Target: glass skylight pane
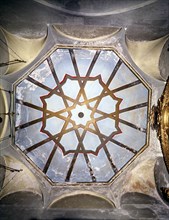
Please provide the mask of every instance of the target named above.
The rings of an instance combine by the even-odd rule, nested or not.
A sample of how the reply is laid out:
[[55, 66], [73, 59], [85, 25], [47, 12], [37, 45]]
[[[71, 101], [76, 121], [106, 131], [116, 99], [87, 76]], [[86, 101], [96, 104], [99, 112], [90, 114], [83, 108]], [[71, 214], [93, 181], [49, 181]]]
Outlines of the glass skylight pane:
[[146, 133], [140, 131], [129, 126], [125, 125], [121, 123], [120, 124], [120, 128], [122, 132], [122, 133], [117, 135], [112, 139], [114, 139], [136, 150], [140, 150], [144, 145], [146, 140]]
[[65, 122], [63, 122], [65, 121], [61, 119], [56, 117], [50, 117], [52, 118], [47, 118], [46, 121], [46, 127], [45, 125], [44, 130], [48, 132], [52, 135], [55, 135], [61, 132], [61, 130]]
[[42, 106], [42, 101], [41, 103], [40, 97], [46, 94], [47, 92], [46, 90], [32, 83], [25, 79], [26, 80], [24, 80], [17, 86], [16, 91], [16, 98], [20, 100], [24, 100], [22, 101], [27, 102], [40, 106]]
[[108, 114], [113, 113], [111, 112], [115, 112], [115, 108], [116, 108], [117, 101], [115, 100], [110, 96], [107, 96], [103, 97], [98, 106], [98, 110], [99, 110]]
[[99, 138], [98, 135], [92, 133], [87, 131], [87, 132], [83, 141], [84, 147], [86, 150], [96, 151], [97, 148], [101, 143]]
[[48, 107], [49, 112], [50, 111], [57, 112], [64, 109], [65, 107], [65, 105], [62, 98], [59, 96], [54, 94], [51, 96], [46, 98], [45, 100]]
[[142, 107], [144, 108], [133, 109], [135, 110], [125, 112], [120, 114], [120, 118], [134, 124], [139, 127], [142, 128], [146, 128], [147, 126], [147, 107]]
[[79, 154], [76, 160], [72, 174], [70, 180], [70, 182], [92, 182], [92, 178], [89, 172], [89, 167], [87, 165], [83, 154]]
[[[120, 109], [126, 108], [134, 105], [140, 104], [146, 102], [147, 102], [148, 98], [148, 90], [141, 84], [128, 88], [125, 89], [115, 93], [116, 96], [123, 99], [122, 100], [122, 101], [120, 105]], [[131, 95], [132, 94], [134, 95]]]
[[62, 82], [65, 76], [65, 74], [71, 75], [72, 76], [76, 76], [75, 72], [70, 55], [70, 53], [68, 49], [59, 49], [55, 51], [51, 56], [52, 61], [55, 69], [55, 71], [59, 80], [59, 82]]
[[54, 144], [54, 143], [50, 141], [51, 142], [46, 143], [43, 145], [42, 145], [38, 148], [37, 148], [26, 155], [39, 167], [39, 168], [43, 170], [46, 164], [50, 154], [52, 151]]
[[113, 90], [114, 89], [122, 86], [135, 81], [138, 80], [138, 79], [127, 66], [123, 63], [122, 63], [113, 79], [110, 84], [109, 87], [110, 90]]
[[69, 154], [65, 156], [64, 156], [62, 152], [58, 147], [57, 149], [52, 160], [50, 165], [46, 174], [53, 182], [61, 182], [61, 183], [65, 182], [66, 176], [73, 157], [73, 154]]
[[61, 143], [65, 150], [65, 151], [76, 150], [76, 149], [78, 145], [78, 141], [77, 137], [75, 133], [75, 131], [71, 131], [69, 132], [64, 134], [61, 139], [60, 143]]
[[99, 96], [103, 90], [103, 87], [100, 85], [99, 80], [95, 80], [93, 81], [88, 81], [85, 86], [85, 92], [88, 99], [89, 99]]
[[119, 170], [132, 158], [134, 154], [130, 151], [111, 142], [108, 142], [106, 145], [109, 152], [110, 152], [112, 160], [113, 160], [116, 165], [117, 169]]
[[97, 182], [105, 182], [110, 181], [108, 180], [112, 178], [110, 177], [113, 177], [115, 173], [114, 172], [108, 159], [104, 150], [102, 149], [98, 152], [100, 153], [96, 156], [91, 154], [90, 153], [89, 158], [91, 162], [91, 166], [93, 167], [95, 177], [96, 177]]
[[47, 62], [48, 61], [44, 61], [40, 66], [39, 64], [39, 67], [34, 70], [30, 75], [30, 77], [31, 77], [41, 83], [47, 86], [52, 89], [52, 88], [56, 87], [56, 83], [53, 76], [50, 68]]
[[105, 118], [105, 119], [98, 121], [97, 124], [100, 132], [105, 135], [108, 136], [112, 134], [112, 132], [115, 132], [116, 131], [115, 124], [115, 120], [110, 118]]
[[79, 73], [81, 77], [85, 77], [89, 68], [91, 64], [93, 59], [96, 52], [95, 50], [74, 50], [75, 58], [76, 59], [79, 72]]
[[[78, 92], [80, 88], [79, 84], [77, 80], [76, 81], [74, 80], [67, 79], [65, 84], [64, 84], [62, 88], [65, 95], [70, 97], [74, 99], [76, 99], [77, 95], [78, 95]], [[70, 88], [74, 88], [75, 89], [70, 89]]]
[[114, 69], [119, 59], [115, 53], [111, 51], [102, 51], [99, 56], [94, 67], [93, 68], [90, 76], [93, 77], [100, 75], [101, 75], [103, 82], [106, 84]]
[[27, 149], [27, 148], [32, 146], [37, 143], [44, 140], [45, 139], [49, 137], [45, 134], [40, 132], [41, 126], [42, 126], [42, 122], [40, 122], [35, 124], [19, 130], [16, 133], [15, 139], [15, 143], [23, 150]]
[[42, 111], [41, 111], [31, 108], [30, 107], [19, 104], [16, 104], [16, 120], [15, 124], [17, 128], [18, 125], [22, 125], [33, 120], [37, 119], [42, 118], [43, 114], [42, 115]]

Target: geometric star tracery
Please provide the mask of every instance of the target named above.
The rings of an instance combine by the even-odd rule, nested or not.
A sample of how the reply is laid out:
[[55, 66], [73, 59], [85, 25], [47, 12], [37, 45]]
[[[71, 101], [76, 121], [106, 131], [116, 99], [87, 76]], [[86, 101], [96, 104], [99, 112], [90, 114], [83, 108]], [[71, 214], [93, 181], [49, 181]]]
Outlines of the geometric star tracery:
[[[86, 80], [83, 76], [83, 78], [72, 77], [67, 74], [61, 84], [46, 95], [41, 97], [43, 104], [43, 122], [42, 126], [41, 131], [45, 133], [58, 145], [65, 155], [69, 153], [81, 153], [79, 152], [88, 153], [92, 153], [97, 155], [99, 151], [108, 141], [110, 139], [121, 132], [121, 131], [118, 125], [119, 123], [118, 117], [119, 111], [119, 106], [122, 100], [116, 97], [101, 80], [101, 76], [90, 78], [89, 76]], [[66, 143], [67, 135], [72, 136], [71, 141], [74, 142], [79, 138], [81, 146], [76, 148], [69, 143], [70, 142]], [[88, 139], [92, 139], [92, 146], [87, 146], [83, 143], [84, 139]], [[99, 137], [100, 135], [104, 136], [104, 144], [102, 144]], [[106, 122], [107, 128], [102, 127], [102, 121]], [[49, 118], [48, 114], [52, 117], [56, 117], [54, 121]], [[52, 138], [53, 135], [57, 135], [55, 139]], [[80, 88], [79, 84], [83, 85]], [[72, 88], [70, 92], [69, 88]], [[51, 113], [47, 113], [49, 110]], [[79, 130], [77, 129], [82, 128]]]
[[16, 110], [15, 133], [15, 138], [14, 143], [52, 182], [57, 183], [72, 182], [70, 183], [83, 182], [107, 182], [113, 178], [126, 164], [138, 154], [148, 142], [148, 131], [149, 89], [138, 75], [132, 71], [114, 51], [108, 50], [70, 49], [62, 48], [56, 50], [46, 57], [44, 61], [16, 85], [16, 95], [15, 106]]

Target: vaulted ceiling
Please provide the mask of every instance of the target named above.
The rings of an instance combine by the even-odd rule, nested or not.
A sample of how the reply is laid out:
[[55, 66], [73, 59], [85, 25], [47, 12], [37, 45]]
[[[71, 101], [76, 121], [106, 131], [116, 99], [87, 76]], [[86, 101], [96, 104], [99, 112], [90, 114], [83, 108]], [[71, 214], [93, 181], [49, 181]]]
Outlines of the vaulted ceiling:
[[[169, 181], [168, 174], [162, 158], [162, 152], [156, 132], [150, 126], [152, 106], [156, 104], [163, 91], [168, 74], [169, 46], [169, 0], [118, 0], [30, 0], [26, 1], [14, 0], [0, 0], [0, 51], [2, 55], [0, 59], [1, 64], [11, 61], [19, 55], [22, 62], [7, 67], [2, 65], [0, 72], [0, 116], [2, 120], [0, 127], [3, 132], [0, 132], [0, 199], [0, 213], [4, 217], [13, 218], [13, 213], [18, 212], [15, 218], [22, 215], [21, 209], [28, 220], [33, 217], [54, 219], [61, 216], [57, 208], [69, 209], [79, 208], [84, 210], [78, 213], [74, 212], [64, 214], [79, 218], [86, 216], [86, 209], [88, 213], [88, 218], [93, 217], [97, 219], [110, 218], [118, 219], [127, 217], [131, 219], [151, 217], [158, 218], [169, 215], [169, 209], [161, 202], [161, 198], [166, 202], [161, 187], [166, 187]], [[53, 116], [58, 120], [62, 118], [68, 122], [65, 115], [57, 115], [58, 106], [56, 102], [64, 105], [60, 99], [64, 97], [67, 105], [63, 112], [68, 112], [69, 124], [73, 121], [75, 127], [92, 130], [88, 125], [88, 121], [95, 120], [94, 115], [90, 118], [92, 107], [85, 105], [90, 109], [84, 110], [83, 104], [94, 97], [95, 99], [94, 86], [97, 91], [103, 86], [106, 93], [101, 96], [105, 101], [96, 107], [97, 113], [104, 112], [102, 118], [106, 119], [112, 108], [116, 110], [116, 121], [124, 124], [119, 128], [116, 123], [114, 128], [108, 126], [108, 130], [104, 130], [105, 122], [100, 124], [95, 134], [103, 133], [101, 140], [102, 144], [86, 151], [79, 148], [79, 158], [73, 148], [66, 150], [65, 143], [70, 142], [68, 148], [74, 147], [71, 143], [72, 137], [67, 136], [58, 143], [54, 138], [55, 129], [61, 129], [54, 123], [47, 123], [47, 118]], [[35, 133], [39, 128], [35, 127], [28, 132], [27, 128], [40, 121], [43, 116], [43, 121], [41, 129], [43, 136], [48, 135], [53, 145], [47, 145], [47, 151], [43, 151], [38, 147], [42, 145], [37, 142], [41, 134]], [[74, 105], [68, 104], [72, 97], [78, 90], [78, 82], [83, 87], [84, 77], [83, 70], [92, 75], [87, 80], [88, 84], [84, 88], [87, 96], [84, 101], [84, 91]], [[107, 149], [102, 147], [111, 129], [118, 129], [117, 136], [122, 133], [121, 138], [114, 139], [111, 145], [107, 145]], [[67, 183], [70, 178], [63, 179], [64, 166], [72, 160], [73, 167], [68, 170], [69, 178], [74, 171], [72, 182]], [[90, 136], [86, 139], [83, 147], [93, 145], [98, 141]], [[106, 153], [106, 162], [111, 167], [108, 175], [108, 166], [104, 168], [105, 162], [100, 155], [103, 149]], [[77, 170], [74, 165], [76, 160], [68, 156], [73, 152], [79, 160]], [[88, 212], [93, 209], [109, 209], [113, 212], [100, 213], [96, 211]], [[116, 76], [109, 86], [106, 77], [110, 69], [110, 78]], [[11, 139], [11, 124], [15, 117], [14, 134]], [[43, 108], [43, 115], [38, 116], [32, 112]], [[132, 155], [128, 160], [126, 151], [122, 154], [117, 152], [118, 147], [120, 152], [124, 149]], [[127, 162], [134, 157], [122, 172], [123, 160]], [[58, 156], [52, 166], [52, 159], [57, 149]], [[105, 183], [116, 174], [118, 174], [114, 182]], [[76, 132], [75, 142], [81, 140], [80, 133]], [[117, 159], [118, 173], [112, 161]], [[82, 182], [98, 182], [98, 185], [90, 185]], [[90, 92], [86, 88], [89, 83], [93, 86]], [[42, 96], [37, 93], [42, 90], [46, 92]], [[104, 98], [105, 94], [110, 94], [109, 100]], [[133, 93], [125, 91], [134, 87]], [[54, 105], [49, 101], [54, 96]], [[117, 106], [113, 107], [109, 105], [110, 101]], [[136, 143], [136, 150], [131, 148]], [[37, 147], [37, 152], [30, 153]], [[14, 106], [14, 112], [9, 110]], [[99, 181], [93, 178], [95, 174]], [[136, 133], [142, 134], [137, 138]], [[119, 79], [115, 73], [119, 72]], [[72, 89], [69, 93], [69, 88], [73, 85]], [[112, 211], [116, 207], [119, 211]], [[34, 116], [41, 117], [40, 119], [34, 118]], [[123, 125], [127, 128], [122, 131]], [[61, 156], [65, 162], [60, 161]], [[83, 163], [87, 169], [82, 168]], [[94, 139], [94, 144], [89, 142]], [[114, 95], [108, 90], [114, 91]], [[47, 105], [51, 109], [45, 109]], [[60, 168], [54, 172], [56, 167]], [[144, 127], [135, 126], [138, 124]], [[116, 97], [116, 92], [120, 95]]]
[[46, 31], [46, 25], [54, 23], [61, 24], [70, 24], [93, 25], [109, 27], [127, 27], [127, 35], [130, 39], [137, 40], [151, 40], [156, 39], [168, 34], [169, 24], [169, 4], [168, 0], [140, 0], [136, 1], [132, 0], [121, 0], [117, 1], [113, 0], [86, 0], [88, 1], [80, 0], [41, 0], [43, 1], [35, 0], [24, 1], [16, 0], [0, 0], [0, 24], [7, 30], [12, 33], [31, 38], [34, 37], [39, 37], [45, 35]]

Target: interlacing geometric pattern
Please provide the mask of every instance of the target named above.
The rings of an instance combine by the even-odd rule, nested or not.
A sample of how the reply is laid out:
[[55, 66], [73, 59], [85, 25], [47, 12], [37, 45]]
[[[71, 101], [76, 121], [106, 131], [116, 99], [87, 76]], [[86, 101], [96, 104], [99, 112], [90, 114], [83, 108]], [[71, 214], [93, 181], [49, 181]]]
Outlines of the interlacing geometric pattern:
[[16, 132], [15, 143], [31, 161], [33, 161], [52, 182], [108, 182], [116, 174], [147, 144], [148, 122], [147, 123], [149, 100], [149, 90], [139, 77], [131, 71], [125, 63], [112, 51], [107, 50], [69, 49], [57, 49], [40, 64], [33, 72], [26, 76], [26, 78], [16, 85], [16, 115], [15, 130]]
[[[71, 77], [68, 75], [66, 75], [64, 81], [60, 85], [53, 89], [50, 93], [45, 96], [41, 97], [43, 104], [43, 125], [41, 131], [45, 133], [61, 148], [64, 155], [71, 153], [82, 153], [85, 155], [88, 153], [93, 153], [94, 155], [98, 155], [99, 150], [104, 146], [103, 142], [106, 143], [115, 135], [121, 133], [121, 131], [118, 125], [119, 123], [118, 117], [119, 113], [119, 106], [122, 100], [116, 97], [101, 80], [100, 76], [92, 78], [88, 77], [84, 78], [78, 77]], [[105, 129], [100, 121], [108, 124], [109, 129]], [[73, 93], [75, 94], [71, 94], [67, 88], [71, 88], [72, 87], [74, 88]], [[67, 136], [71, 136], [72, 143], [67, 141], [70, 138]], [[93, 139], [92, 146], [89, 140]], [[93, 87], [97, 88], [97, 94], [95, 89], [92, 90]], [[56, 139], [51, 137], [56, 134]], [[105, 102], [109, 102], [108, 106]]]

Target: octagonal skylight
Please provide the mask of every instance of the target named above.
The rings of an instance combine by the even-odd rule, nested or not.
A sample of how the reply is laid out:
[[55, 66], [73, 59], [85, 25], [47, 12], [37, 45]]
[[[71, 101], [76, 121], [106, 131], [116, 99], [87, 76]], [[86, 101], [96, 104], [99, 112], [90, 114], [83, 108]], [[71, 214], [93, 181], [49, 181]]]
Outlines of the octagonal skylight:
[[15, 95], [16, 116], [15, 125], [15, 144], [29, 159], [33, 163], [54, 183], [60, 183], [69, 182], [73, 183], [82, 182], [108, 182], [130, 161], [147, 145], [148, 137], [148, 127], [149, 89], [139, 76], [130, 69], [127, 65], [114, 51], [108, 50], [98, 50], [61, 48], [56, 50], [28, 75], [15, 86]]

